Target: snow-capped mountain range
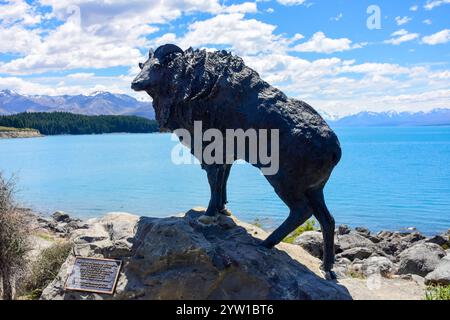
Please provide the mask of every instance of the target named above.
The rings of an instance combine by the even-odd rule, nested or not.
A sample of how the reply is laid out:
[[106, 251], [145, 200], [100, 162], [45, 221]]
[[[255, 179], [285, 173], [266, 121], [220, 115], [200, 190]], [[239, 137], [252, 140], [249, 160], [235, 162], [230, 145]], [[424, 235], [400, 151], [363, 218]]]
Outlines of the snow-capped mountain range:
[[90, 115], [136, 115], [152, 119], [154, 119], [154, 112], [151, 102], [143, 102], [124, 94], [115, 94], [107, 92], [95, 92], [89, 95], [66, 95], [58, 96], [36, 95], [23, 95], [10, 90], [0, 91], [0, 114], [13, 114], [23, 112], [43, 112], [64, 111], [74, 113]]
[[[123, 94], [115, 94], [107, 92], [95, 92], [89, 95], [76, 95], [72, 96], [68, 95], [57, 96], [35, 95], [23, 95], [10, 90], [4, 90], [0, 92], [0, 115], [20, 113], [21, 112], [42, 112], [63, 111], [91, 115], [136, 115], [152, 119], [155, 117], [151, 102], [140, 101], [130, 96]], [[427, 112], [398, 112], [394, 111], [382, 112], [372, 112], [366, 111], [340, 118], [320, 110], [319, 111], [326, 120], [333, 126], [401, 126], [440, 125], [450, 125], [450, 109], [435, 109]]]
[[450, 125], [450, 109], [440, 108], [439, 109], [435, 109], [425, 112], [422, 111], [418, 112], [401, 112], [391, 111], [378, 113], [365, 111], [329, 122], [335, 126], [420, 126], [443, 125]]

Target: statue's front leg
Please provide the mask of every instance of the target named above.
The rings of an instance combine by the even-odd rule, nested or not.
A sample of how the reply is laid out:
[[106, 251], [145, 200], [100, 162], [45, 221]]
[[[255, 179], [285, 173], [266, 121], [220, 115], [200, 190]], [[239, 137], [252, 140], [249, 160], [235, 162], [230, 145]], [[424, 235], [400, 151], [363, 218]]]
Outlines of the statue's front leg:
[[227, 183], [231, 169], [232, 165], [230, 164], [225, 164], [224, 167], [222, 179], [222, 183], [221, 187], [222, 187], [221, 193], [222, 195], [221, 204], [219, 208], [219, 212], [224, 215], [228, 216], [232, 215], [231, 211], [226, 207], [227, 202], [228, 204], [227, 197]]
[[206, 171], [210, 188], [211, 195], [208, 207], [204, 215], [199, 218], [199, 221], [205, 224], [210, 224], [216, 221], [217, 216], [222, 205], [222, 187], [223, 181], [224, 167], [220, 165], [202, 165], [202, 168]]

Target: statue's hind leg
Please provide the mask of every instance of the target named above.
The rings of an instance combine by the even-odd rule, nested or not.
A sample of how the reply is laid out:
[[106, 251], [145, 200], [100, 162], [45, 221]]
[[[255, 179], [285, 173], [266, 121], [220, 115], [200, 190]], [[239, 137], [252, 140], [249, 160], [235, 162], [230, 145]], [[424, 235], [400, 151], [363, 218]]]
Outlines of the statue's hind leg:
[[322, 188], [308, 192], [307, 196], [314, 211], [314, 215], [320, 223], [323, 235], [324, 243], [324, 248], [323, 263], [322, 268], [325, 273], [326, 279], [335, 279], [336, 277], [332, 270], [334, 262], [335, 253], [334, 246], [334, 239], [335, 221], [328, 209], [326, 205]]
[[290, 205], [290, 213], [287, 219], [266, 239], [261, 245], [267, 248], [271, 248], [279, 243], [287, 236], [312, 216], [312, 209], [309, 204], [307, 198], [303, 198]]

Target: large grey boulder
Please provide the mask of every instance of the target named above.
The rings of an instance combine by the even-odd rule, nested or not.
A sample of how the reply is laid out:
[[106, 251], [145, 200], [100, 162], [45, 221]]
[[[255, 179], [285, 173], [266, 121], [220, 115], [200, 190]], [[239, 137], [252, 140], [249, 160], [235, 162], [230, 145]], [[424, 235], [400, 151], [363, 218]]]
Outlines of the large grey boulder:
[[[75, 255], [70, 255], [55, 279], [43, 292], [42, 299], [217, 299], [254, 299], [258, 300], [271, 299], [351, 299], [348, 291], [343, 287], [320, 277], [284, 251], [276, 249], [269, 250], [258, 246], [261, 241], [255, 237], [241, 223], [228, 217], [222, 216], [217, 224], [208, 226], [200, 225], [196, 219], [205, 211], [191, 210], [184, 217], [148, 218], [124, 214], [110, 214], [100, 219], [95, 219], [88, 222], [88, 229], [76, 230], [71, 238], [74, 244], [74, 254], [86, 257], [101, 257], [123, 260], [123, 265], [118, 282], [116, 292], [114, 296], [64, 291], [64, 284]], [[308, 255], [304, 259], [315, 259]]]
[[446, 254], [444, 250], [438, 245], [431, 243], [419, 243], [402, 252], [399, 256], [400, 261], [398, 270], [398, 274], [416, 274], [421, 276], [425, 276], [429, 273], [435, 270], [440, 261]]
[[450, 256], [447, 255], [447, 256], [442, 259], [439, 263], [434, 271], [428, 274], [425, 278], [425, 283], [428, 285], [434, 284], [437, 285], [450, 285]]
[[352, 231], [347, 234], [337, 236], [336, 246], [338, 250], [342, 252], [351, 249], [359, 247], [362, 247], [374, 249], [375, 248], [375, 244], [370, 240], [363, 236], [357, 232], [353, 231]]
[[360, 259], [361, 260], [369, 258], [373, 253], [373, 249], [364, 247], [357, 247], [349, 249], [348, 249], [344, 251], [336, 256], [337, 259], [343, 257], [341, 258], [346, 258], [352, 261], [356, 259]]
[[299, 236], [294, 240], [294, 244], [301, 246], [304, 249], [309, 253], [315, 257], [320, 258], [324, 257], [323, 256], [323, 237], [321, 232], [313, 231], [306, 231]]
[[387, 258], [386, 257], [376, 256], [372, 256], [362, 262], [361, 269], [362, 273], [367, 277], [374, 274], [380, 274], [385, 277], [389, 277], [393, 272], [395, 268], [394, 264]]

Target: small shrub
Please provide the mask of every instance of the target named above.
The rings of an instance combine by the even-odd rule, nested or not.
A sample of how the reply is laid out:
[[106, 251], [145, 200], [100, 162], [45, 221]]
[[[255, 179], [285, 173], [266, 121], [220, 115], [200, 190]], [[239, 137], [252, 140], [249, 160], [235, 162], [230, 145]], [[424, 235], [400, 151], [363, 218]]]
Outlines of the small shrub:
[[317, 231], [316, 222], [314, 219], [308, 219], [310, 220], [306, 221], [303, 225], [299, 227], [293, 232], [284, 239], [283, 242], [293, 244], [294, 240], [303, 233], [307, 231]]
[[6, 180], [0, 171], [0, 277], [2, 285], [2, 293], [3, 299], [8, 300], [13, 299], [13, 285], [14, 281], [25, 269], [27, 261], [27, 254], [30, 248], [28, 236], [29, 232], [29, 225], [25, 216], [17, 207], [14, 200], [15, 188], [15, 179]]
[[31, 266], [30, 273], [24, 282], [22, 290], [24, 296], [29, 299], [37, 299], [41, 296], [42, 292], [48, 284], [55, 279], [62, 265], [67, 258], [72, 248], [71, 242], [59, 242], [46, 249], [44, 249], [39, 257]]
[[352, 278], [356, 279], [360, 279], [363, 280], [367, 278], [361, 273], [357, 272], [353, 270], [349, 270], [348, 272], [347, 270], [347, 275]]
[[450, 300], [450, 285], [446, 285], [448, 286], [431, 286], [427, 287], [426, 292], [425, 299], [428, 300]]

